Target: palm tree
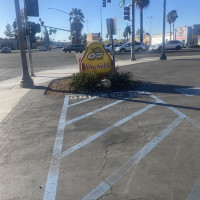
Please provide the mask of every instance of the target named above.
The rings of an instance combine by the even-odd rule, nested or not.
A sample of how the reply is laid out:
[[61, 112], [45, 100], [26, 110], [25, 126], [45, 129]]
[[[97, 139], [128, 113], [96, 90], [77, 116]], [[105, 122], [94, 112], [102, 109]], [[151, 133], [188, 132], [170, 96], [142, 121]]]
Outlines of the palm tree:
[[74, 7], [70, 13], [70, 18], [73, 20], [71, 24], [72, 38], [72, 43], [74, 44], [81, 43], [81, 32], [83, 28], [83, 23], [85, 22], [84, 19], [85, 18], [84, 15], [80, 9], [75, 8]]
[[173, 41], [174, 39], [174, 24], [176, 20], [178, 17], [177, 11], [176, 10], [172, 10], [171, 13], [172, 17], [170, 18], [172, 18], [173, 28]]
[[127, 42], [129, 40], [128, 36], [131, 35], [131, 30], [130, 26], [126, 26], [125, 31], [124, 29], [123, 35], [126, 39], [127, 36]]
[[135, 0], [136, 5], [140, 11], [140, 42], [143, 42], [143, 9], [148, 7], [150, 3], [150, 0]]
[[170, 42], [171, 40], [171, 25], [173, 21], [172, 20], [172, 13], [170, 11], [167, 15], [167, 22], [169, 23], [170, 27]]

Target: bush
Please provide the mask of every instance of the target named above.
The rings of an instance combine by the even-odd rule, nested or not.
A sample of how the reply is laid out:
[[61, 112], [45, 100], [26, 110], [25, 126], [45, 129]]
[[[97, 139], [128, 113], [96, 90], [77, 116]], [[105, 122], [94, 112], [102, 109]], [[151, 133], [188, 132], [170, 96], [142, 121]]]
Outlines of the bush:
[[90, 72], [83, 72], [77, 73], [72, 75], [72, 78], [70, 84], [70, 89], [73, 90], [89, 90], [94, 88], [99, 84], [101, 79], [100, 78], [98, 74], [94, 71]]
[[133, 76], [131, 72], [119, 72], [117, 69], [115, 73], [115, 74], [110, 76], [110, 77], [107, 78], [110, 79], [112, 86], [113, 87], [120, 87], [118, 88], [128, 87], [132, 86], [132, 78]]

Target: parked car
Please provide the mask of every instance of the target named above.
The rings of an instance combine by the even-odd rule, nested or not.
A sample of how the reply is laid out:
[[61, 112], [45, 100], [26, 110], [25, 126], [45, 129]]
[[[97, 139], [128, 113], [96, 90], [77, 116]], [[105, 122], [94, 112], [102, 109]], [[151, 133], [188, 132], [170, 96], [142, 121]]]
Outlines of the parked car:
[[[184, 44], [180, 41], [176, 40], [172, 40], [167, 42], [166, 41], [165, 48], [167, 50], [179, 50], [184, 47]], [[154, 51], [160, 51], [162, 50], [162, 46], [163, 46], [161, 42], [160, 44], [152, 45], [149, 50]]]
[[4, 47], [0, 50], [2, 55], [2, 53], [11, 53], [11, 49], [7, 47]]
[[81, 44], [78, 44], [74, 45], [70, 45], [66, 47], [63, 48], [63, 51], [66, 53], [67, 52], [71, 53], [71, 51], [75, 51], [76, 53], [80, 52], [81, 53], [86, 49], [85, 45]]
[[45, 46], [40, 46], [39, 49], [39, 51], [46, 51], [47, 50]]
[[[105, 50], [109, 53], [110, 52], [112, 52], [112, 45], [110, 44], [109, 46], [105, 46]], [[116, 48], [122, 46], [122, 44], [114, 44], [114, 51], [116, 51]]]
[[[119, 47], [115, 47], [117, 48], [115, 50], [118, 52], [127, 52], [131, 51], [131, 43], [129, 42], [127, 43], [126, 43], [123, 45]], [[143, 43], [135, 41], [135, 51], [140, 52], [145, 50], [145, 45]]]

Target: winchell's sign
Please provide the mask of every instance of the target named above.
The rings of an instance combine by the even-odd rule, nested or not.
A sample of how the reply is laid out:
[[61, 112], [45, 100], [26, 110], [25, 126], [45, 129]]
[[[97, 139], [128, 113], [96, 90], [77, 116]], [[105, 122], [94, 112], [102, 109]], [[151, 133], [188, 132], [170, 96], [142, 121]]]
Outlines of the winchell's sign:
[[110, 57], [101, 43], [97, 42], [92, 42], [87, 48], [83, 57], [79, 62], [80, 71], [84, 71], [87, 72], [95, 70], [98, 73], [103, 74], [108, 73], [112, 73], [113, 71], [113, 63]]

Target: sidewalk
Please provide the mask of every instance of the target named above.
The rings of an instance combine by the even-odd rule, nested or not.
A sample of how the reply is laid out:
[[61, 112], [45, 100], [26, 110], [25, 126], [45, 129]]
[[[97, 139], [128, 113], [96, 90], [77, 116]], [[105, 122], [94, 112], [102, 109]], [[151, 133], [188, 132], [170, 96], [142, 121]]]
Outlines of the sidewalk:
[[[21, 77], [15, 77], [17, 78], [10, 79], [0, 82], [0, 102], [2, 109], [1, 107], [0, 118], [0, 124], [4, 120], [15, 107], [23, 96], [27, 94], [30, 90], [31, 89], [24, 89], [19, 87], [19, 82], [20, 84]], [[72, 68], [67, 68], [67, 66], [61, 66], [57, 69], [42, 71], [34, 74], [37, 76], [31, 78], [34, 80], [35, 87], [41, 84], [48, 83], [54, 79], [57, 79], [63, 77], [70, 76], [74, 73], [78, 73], [78, 64], [71, 67]], [[150, 58], [146, 58], [134, 61], [126, 60], [120, 61], [116, 61], [116, 66], [119, 67], [137, 64], [151, 62], [158, 61], [161, 59], [158, 57], [152, 57]], [[195, 55], [193, 56], [175, 56], [166, 58], [169, 60], [184, 59], [193, 59], [200, 58], [200, 55]]]

